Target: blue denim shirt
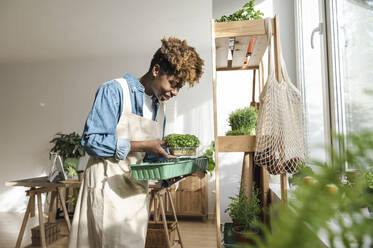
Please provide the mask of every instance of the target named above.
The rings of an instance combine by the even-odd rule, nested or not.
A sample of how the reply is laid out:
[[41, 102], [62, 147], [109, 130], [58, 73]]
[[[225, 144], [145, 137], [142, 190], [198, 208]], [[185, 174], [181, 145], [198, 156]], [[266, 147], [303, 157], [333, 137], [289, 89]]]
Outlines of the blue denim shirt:
[[[122, 139], [115, 136], [117, 125], [121, 116], [123, 105], [123, 90], [120, 84], [116, 80], [111, 80], [101, 85], [96, 93], [94, 103], [86, 121], [82, 138], [81, 143], [89, 155], [97, 157], [115, 157], [121, 160], [125, 159], [131, 148], [130, 145], [130, 139]], [[145, 91], [144, 87], [136, 78], [127, 73], [124, 77], [128, 84], [132, 107], [132, 113], [143, 117], [143, 96]], [[159, 102], [156, 97], [153, 97], [153, 106], [155, 110], [155, 115], [153, 115], [153, 120], [155, 120], [158, 113], [159, 106]], [[164, 121], [163, 132], [164, 133], [166, 120]]]

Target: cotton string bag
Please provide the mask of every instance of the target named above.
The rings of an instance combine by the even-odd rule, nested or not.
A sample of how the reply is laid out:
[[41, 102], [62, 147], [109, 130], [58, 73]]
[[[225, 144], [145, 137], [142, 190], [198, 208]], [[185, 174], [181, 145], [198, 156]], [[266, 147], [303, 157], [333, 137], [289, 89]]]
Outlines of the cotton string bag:
[[256, 130], [256, 150], [254, 158], [255, 163], [260, 166], [266, 167], [269, 173], [274, 175], [288, 173], [293, 174], [304, 164], [307, 158], [306, 135], [306, 130], [302, 100], [300, 92], [291, 82], [286, 70], [285, 63], [282, 55], [281, 44], [278, 45], [280, 60], [279, 83], [275, 76], [274, 64], [272, 56], [272, 27], [271, 20], [267, 18], [265, 22], [269, 46], [268, 47], [268, 61], [269, 65], [267, 81], [260, 95], [260, 105]]

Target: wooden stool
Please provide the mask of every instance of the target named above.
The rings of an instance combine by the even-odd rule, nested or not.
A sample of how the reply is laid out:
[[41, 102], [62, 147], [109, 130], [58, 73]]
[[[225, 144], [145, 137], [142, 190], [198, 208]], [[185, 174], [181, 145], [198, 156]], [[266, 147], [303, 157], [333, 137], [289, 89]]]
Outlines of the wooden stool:
[[[154, 223], [163, 223], [164, 228], [164, 232], [165, 238], [167, 242], [167, 248], [177, 247], [179, 244], [181, 248], [184, 248], [183, 244], [180, 231], [178, 222], [175, 209], [172, 198], [169, 188], [162, 188], [158, 185], [150, 185], [149, 188], [151, 189], [150, 194], [150, 199], [149, 208], [150, 209], [153, 203], [154, 205]], [[165, 211], [164, 201], [168, 202], [167, 199], [169, 200], [172, 210], [172, 214], [174, 219], [172, 224], [176, 225], [176, 228], [178, 236], [178, 240], [171, 244]], [[152, 211], [149, 210], [149, 219]], [[165, 195], [165, 199], [163, 198]]]

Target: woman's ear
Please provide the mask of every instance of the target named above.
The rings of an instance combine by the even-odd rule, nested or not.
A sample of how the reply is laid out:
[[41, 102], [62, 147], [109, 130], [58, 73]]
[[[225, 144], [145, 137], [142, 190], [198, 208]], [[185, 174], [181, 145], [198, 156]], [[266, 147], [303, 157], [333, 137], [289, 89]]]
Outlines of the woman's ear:
[[159, 64], [155, 64], [152, 69], [152, 74], [153, 78], [157, 77], [160, 73], [160, 65]]

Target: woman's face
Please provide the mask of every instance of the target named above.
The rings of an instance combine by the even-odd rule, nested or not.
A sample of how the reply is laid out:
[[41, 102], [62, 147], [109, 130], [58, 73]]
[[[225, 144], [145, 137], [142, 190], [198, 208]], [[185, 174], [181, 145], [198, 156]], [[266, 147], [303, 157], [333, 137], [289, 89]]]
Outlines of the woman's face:
[[156, 74], [151, 86], [154, 95], [155, 95], [159, 101], [166, 101], [175, 96], [177, 96], [178, 92], [180, 88], [178, 83], [176, 79], [173, 75], [169, 76], [170, 75], [160, 75], [159, 70]]

